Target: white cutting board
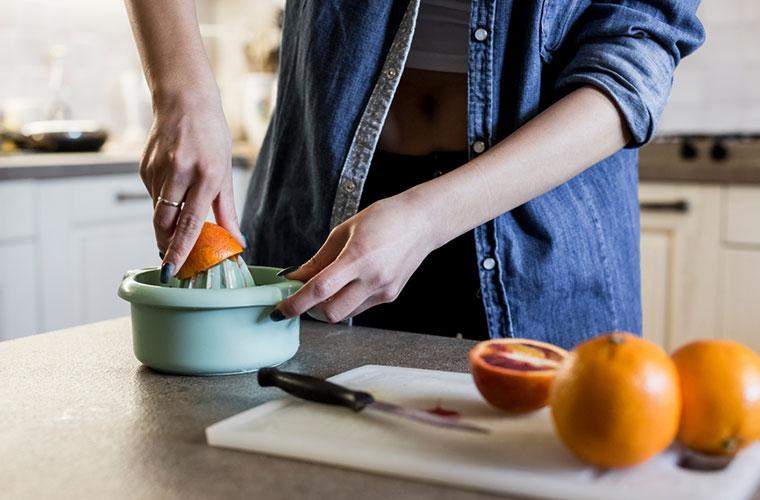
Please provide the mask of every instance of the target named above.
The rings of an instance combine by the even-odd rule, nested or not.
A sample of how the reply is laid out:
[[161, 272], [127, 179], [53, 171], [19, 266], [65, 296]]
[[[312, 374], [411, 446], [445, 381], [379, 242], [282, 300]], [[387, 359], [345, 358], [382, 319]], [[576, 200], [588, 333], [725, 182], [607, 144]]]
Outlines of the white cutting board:
[[213, 446], [233, 448], [363, 470], [383, 474], [494, 492], [569, 499], [705, 499], [748, 499], [760, 484], [760, 445], [756, 444], [739, 455], [726, 470], [718, 472], [696, 472], [679, 469], [674, 452], [670, 451], [632, 468], [601, 473], [575, 459], [554, 435], [549, 412], [545, 409], [527, 416], [511, 417], [491, 408], [483, 401], [468, 374], [384, 366], [366, 365], [340, 374], [329, 379], [352, 388], [370, 392], [378, 399], [422, 409], [432, 408], [440, 401], [445, 408], [460, 411], [463, 419], [490, 428], [492, 433], [485, 435], [439, 429], [370, 411], [355, 414], [346, 409], [305, 402], [289, 397], [269, 402], [212, 425], [206, 429], [207, 442]]

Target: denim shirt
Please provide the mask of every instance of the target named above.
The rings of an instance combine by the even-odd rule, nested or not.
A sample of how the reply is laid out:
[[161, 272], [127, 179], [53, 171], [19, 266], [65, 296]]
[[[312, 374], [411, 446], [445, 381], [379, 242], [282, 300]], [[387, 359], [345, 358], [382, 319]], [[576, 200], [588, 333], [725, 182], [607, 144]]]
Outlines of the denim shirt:
[[[650, 140], [670, 90], [675, 65], [703, 42], [704, 32], [695, 14], [698, 0], [595, 1], [587, 0], [472, 0], [468, 67], [467, 130], [471, 158], [490, 148], [572, 89], [589, 85], [600, 89], [617, 104], [632, 134], [631, 144], [566, 183], [474, 229], [483, 301], [491, 337], [539, 338], [568, 348], [584, 339], [613, 329], [641, 333], [641, 317], [636, 147]], [[316, 252], [333, 228], [356, 213], [369, 167], [411, 44], [420, 1], [290, 0], [286, 3], [277, 104], [254, 171], [243, 216], [243, 230], [251, 243], [246, 258], [254, 264], [286, 266], [303, 263]]]

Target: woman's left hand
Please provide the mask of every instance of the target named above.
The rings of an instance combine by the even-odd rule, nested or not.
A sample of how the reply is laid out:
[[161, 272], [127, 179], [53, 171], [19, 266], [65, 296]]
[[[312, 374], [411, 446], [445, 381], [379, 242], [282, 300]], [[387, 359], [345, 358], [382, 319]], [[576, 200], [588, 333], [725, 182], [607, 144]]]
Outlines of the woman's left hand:
[[333, 229], [324, 244], [310, 260], [288, 275], [289, 279], [304, 281], [305, 285], [295, 294], [279, 303], [271, 317], [275, 321], [297, 316], [312, 309], [316, 316], [321, 316], [330, 323], [336, 323], [376, 305], [393, 301], [399, 294], [409, 278], [429, 253], [439, 246], [433, 227], [423, 208], [413, 203], [403, 194], [376, 202]]

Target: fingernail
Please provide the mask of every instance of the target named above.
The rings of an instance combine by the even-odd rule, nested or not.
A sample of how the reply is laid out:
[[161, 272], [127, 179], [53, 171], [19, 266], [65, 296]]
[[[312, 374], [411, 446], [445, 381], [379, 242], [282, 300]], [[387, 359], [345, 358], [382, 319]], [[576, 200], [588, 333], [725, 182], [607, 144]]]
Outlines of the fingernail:
[[164, 263], [161, 268], [160, 279], [161, 283], [167, 284], [169, 281], [173, 275], [174, 267], [175, 267], [173, 263]]
[[165, 253], [160, 251], [159, 254], [160, 259], [163, 260], [165, 256]]
[[243, 235], [244, 244], [245, 248], [248, 248], [249, 246], [249, 241], [247, 237], [243, 234], [242, 237]]
[[295, 271], [301, 267], [297, 265], [295, 266], [286, 267], [277, 273], [276, 274], [277, 277], [282, 277]]
[[278, 309], [274, 309], [270, 314], [270, 319], [275, 322], [278, 322], [286, 319], [285, 315]]

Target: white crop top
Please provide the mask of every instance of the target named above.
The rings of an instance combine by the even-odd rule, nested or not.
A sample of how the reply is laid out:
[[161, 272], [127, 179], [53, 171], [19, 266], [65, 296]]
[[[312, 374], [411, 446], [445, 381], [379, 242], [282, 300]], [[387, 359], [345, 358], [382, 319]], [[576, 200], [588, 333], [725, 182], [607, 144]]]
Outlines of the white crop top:
[[427, 70], [457, 73], [467, 73], [470, 15], [471, 0], [421, 0], [418, 16], [412, 43], [405, 67]]

